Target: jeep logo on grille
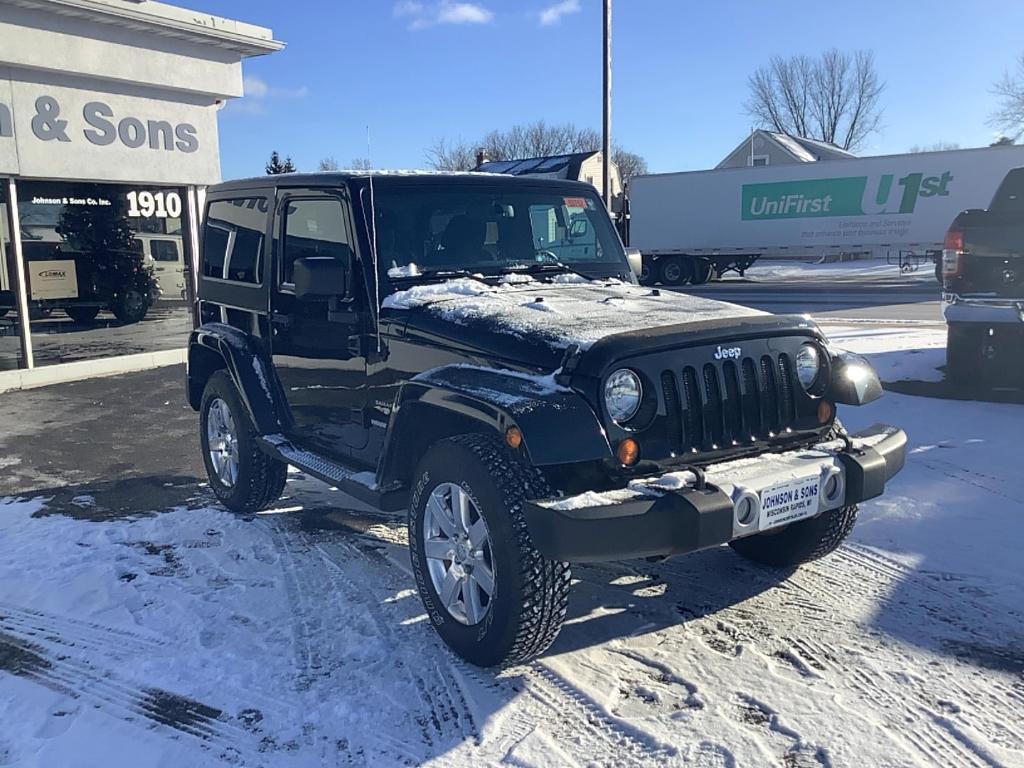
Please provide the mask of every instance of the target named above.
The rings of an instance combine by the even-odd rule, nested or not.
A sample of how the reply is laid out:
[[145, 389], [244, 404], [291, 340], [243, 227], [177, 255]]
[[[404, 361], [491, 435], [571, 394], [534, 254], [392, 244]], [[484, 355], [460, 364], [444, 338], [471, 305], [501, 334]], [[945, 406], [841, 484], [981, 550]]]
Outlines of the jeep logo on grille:
[[732, 359], [739, 359], [741, 356], [741, 348], [739, 347], [724, 348], [719, 345], [713, 357], [717, 360]]

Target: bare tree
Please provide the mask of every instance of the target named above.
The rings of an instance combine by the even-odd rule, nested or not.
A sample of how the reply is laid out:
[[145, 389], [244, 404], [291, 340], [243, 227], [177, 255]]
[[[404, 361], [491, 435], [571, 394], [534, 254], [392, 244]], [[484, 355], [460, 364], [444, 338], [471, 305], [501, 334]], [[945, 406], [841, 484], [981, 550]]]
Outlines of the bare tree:
[[961, 148], [959, 144], [955, 142], [945, 142], [941, 141], [928, 145], [913, 145], [908, 150], [909, 153], [933, 152], [944, 151], [957, 150]]
[[1012, 73], [1008, 71], [1004, 73], [1003, 77], [994, 85], [993, 93], [1001, 99], [1000, 107], [992, 114], [989, 123], [1003, 132], [1005, 138], [1011, 139], [1011, 143], [1024, 135], [1024, 54], [1021, 54], [1017, 62], [1016, 72]]
[[426, 150], [427, 162], [434, 170], [455, 171], [468, 171], [476, 166], [476, 150], [474, 145], [463, 142], [453, 143], [445, 139], [441, 139]]
[[349, 168], [353, 169], [362, 170], [370, 170], [374, 168], [370, 159], [365, 157], [356, 157], [351, 160]]
[[994, 147], [1003, 146], [1011, 146], [1015, 145], [1015, 139], [1005, 135], [1001, 135], [988, 146]]
[[640, 155], [615, 147], [612, 153], [612, 160], [618, 166], [621, 180], [624, 185], [628, 184], [634, 176], [646, 174], [648, 170], [648, 166], [646, 160]]
[[876, 71], [872, 51], [859, 51], [851, 55], [833, 48], [816, 59], [801, 55], [784, 58], [780, 56], [773, 57], [767, 66], [760, 67], [748, 78], [749, 96], [746, 106], [747, 112], [762, 125], [783, 133], [826, 141], [849, 151], [862, 145], [868, 136], [879, 129], [881, 117], [879, 100], [884, 87]]
[[[513, 126], [505, 130], [493, 130], [476, 142], [461, 141], [454, 143], [441, 139], [427, 150], [427, 161], [434, 169], [466, 171], [476, 167], [478, 153], [482, 153], [490, 160], [524, 159], [573, 153], [599, 151], [601, 147], [601, 134], [594, 129], [577, 126], [571, 123], [550, 124], [540, 120], [530, 124]], [[647, 172], [647, 162], [640, 156], [617, 147], [613, 151], [612, 160], [618, 165], [624, 182], [633, 176]]]
[[327, 156], [319, 161], [318, 170], [322, 172], [339, 170], [339, 166], [337, 160], [332, 156]]

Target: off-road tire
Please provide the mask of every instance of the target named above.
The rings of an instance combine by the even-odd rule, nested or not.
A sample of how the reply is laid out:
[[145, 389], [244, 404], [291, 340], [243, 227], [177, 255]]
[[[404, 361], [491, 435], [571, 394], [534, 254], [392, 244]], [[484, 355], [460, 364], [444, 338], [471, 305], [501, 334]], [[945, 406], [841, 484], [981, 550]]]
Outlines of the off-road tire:
[[133, 287], [121, 292], [111, 303], [109, 309], [114, 314], [118, 321], [124, 324], [134, 324], [142, 321], [148, 312], [151, 305], [150, 299]]
[[[853, 530], [858, 514], [858, 506], [851, 505], [824, 512], [816, 517], [791, 524], [777, 530], [758, 534], [730, 542], [730, 547], [743, 557], [759, 563], [774, 566], [795, 566], [822, 558], [837, 549]], [[846, 431], [837, 419], [832, 429], [825, 437], [825, 441], [833, 440]]]
[[[213, 373], [205, 387], [200, 408], [200, 439], [203, 458], [211, 488], [221, 503], [230, 510], [241, 515], [251, 515], [270, 506], [279, 499], [285, 488], [287, 472], [287, 464], [274, 459], [259, 449], [257, 442], [257, 434], [242, 403], [232, 380], [226, 371], [220, 370]], [[228, 406], [237, 432], [239, 465], [237, 481], [230, 488], [220, 481], [212, 465], [208, 444], [207, 425], [210, 403], [216, 398], [221, 398]]]
[[[459, 655], [482, 668], [525, 661], [545, 651], [556, 638], [566, 615], [570, 585], [569, 563], [550, 560], [541, 555], [531, 542], [522, 509], [524, 499], [550, 497], [553, 493], [538, 470], [525, 464], [494, 436], [468, 434], [439, 441], [429, 449], [417, 467], [410, 506], [409, 537], [411, 558], [418, 589], [429, 619], [443, 640]], [[485, 616], [477, 625], [465, 625], [456, 620], [442, 604], [428, 573], [422, 533], [425, 508], [432, 491], [443, 483], [457, 484], [470, 495], [488, 526], [494, 560], [495, 591]]]
[[64, 313], [77, 324], [87, 324], [93, 322], [96, 318], [100, 310], [100, 307], [90, 306], [72, 306], [64, 308]]

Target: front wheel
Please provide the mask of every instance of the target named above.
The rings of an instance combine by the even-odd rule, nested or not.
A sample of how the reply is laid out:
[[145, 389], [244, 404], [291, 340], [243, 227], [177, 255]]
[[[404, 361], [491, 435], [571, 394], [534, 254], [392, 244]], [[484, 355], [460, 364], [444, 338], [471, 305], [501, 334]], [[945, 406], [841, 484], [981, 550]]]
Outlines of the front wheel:
[[544, 558], [532, 545], [521, 508], [524, 500], [552, 495], [540, 472], [522, 462], [496, 438], [483, 435], [465, 435], [440, 441], [429, 450], [417, 467], [409, 519], [409, 536], [412, 564], [419, 593], [431, 622], [444, 641], [465, 660], [483, 667], [524, 661], [543, 652], [556, 638], [566, 613], [570, 583], [569, 564]]
[[219, 370], [212, 375], [206, 385], [200, 407], [200, 438], [203, 456], [211, 488], [221, 503], [229, 509], [239, 514], [250, 515], [267, 507], [279, 498], [286, 484], [287, 465], [263, 453], [257, 445], [257, 436], [232, 380], [225, 370]]

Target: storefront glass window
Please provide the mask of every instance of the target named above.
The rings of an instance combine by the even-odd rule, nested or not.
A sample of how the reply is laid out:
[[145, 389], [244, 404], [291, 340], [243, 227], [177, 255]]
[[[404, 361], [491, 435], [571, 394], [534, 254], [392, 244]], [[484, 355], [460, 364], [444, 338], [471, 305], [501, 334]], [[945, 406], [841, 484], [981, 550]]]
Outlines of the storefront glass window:
[[0, 371], [19, 368], [23, 364], [21, 358], [21, 347], [16, 309], [17, 303], [14, 251], [10, 238], [9, 208], [7, 198], [8, 183], [7, 179], [0, 178]]
[[185, 188], [75, 182], [19, 181], [17, 187], [20, 229], [29, 299], [33, 353], [36, 366], [102, 357], [183, 348], [191, 327], [188, 294], [189, 255]]

